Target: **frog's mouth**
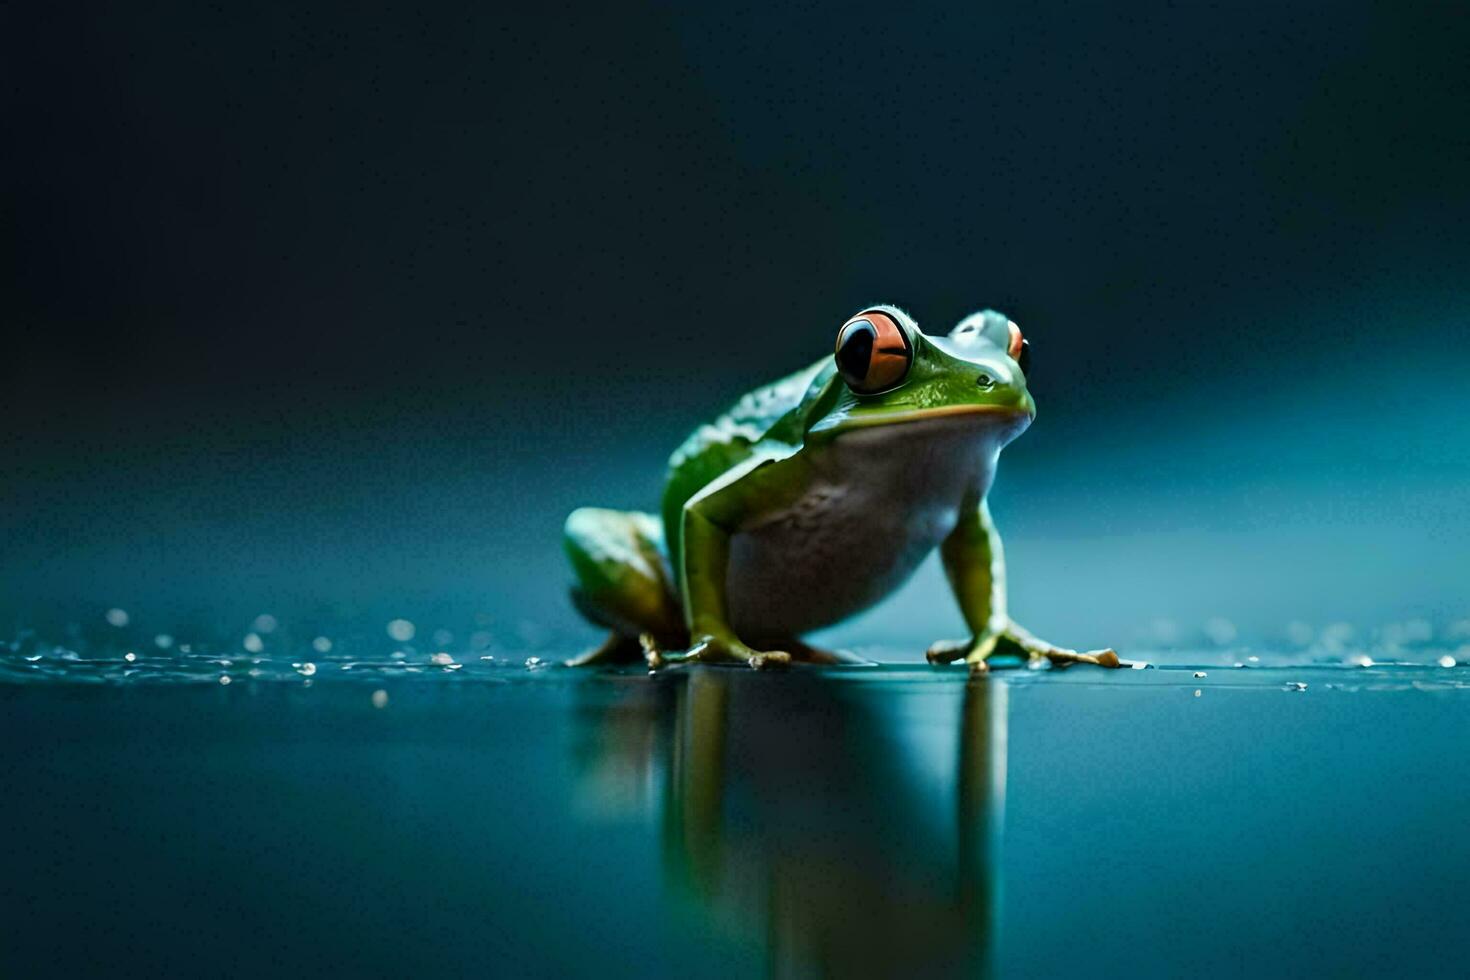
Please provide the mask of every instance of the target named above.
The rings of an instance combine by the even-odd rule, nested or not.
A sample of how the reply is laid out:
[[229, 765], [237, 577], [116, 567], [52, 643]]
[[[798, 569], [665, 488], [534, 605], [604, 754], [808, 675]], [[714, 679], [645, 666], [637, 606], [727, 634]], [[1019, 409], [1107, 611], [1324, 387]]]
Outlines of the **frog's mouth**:
[[932, 407], [892, 408], [866, 412], [857, 411], [824, 419], [812, 428], [813, 433], [827, 432], [834, 435], [850, 430], [954, 418], [987, 419], [997, 425], [1027, 425], [1033, 416], [1025, 407], [990, 404], [958, 404]]

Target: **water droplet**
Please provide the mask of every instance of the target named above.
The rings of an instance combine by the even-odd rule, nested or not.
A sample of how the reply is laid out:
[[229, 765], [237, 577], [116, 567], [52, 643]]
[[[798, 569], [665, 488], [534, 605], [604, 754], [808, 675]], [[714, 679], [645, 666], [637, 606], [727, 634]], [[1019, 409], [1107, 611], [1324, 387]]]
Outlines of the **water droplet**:
[[1199, 689], [1195, 689], [1193, 692], [1193, 697], [1198, 698], [1202, 696], [1202, 691]]
[[1307, 690], [1308, 685], [1303, 682], [1288, 682], [1285, 686], [1285, 690], [1295, 692], [1302, 692]]
[[315, 674], [317, 670], [316, 665], [311, 662], [304, 662], [297, 667], [298, 672], [304, 676], [309, 677]]
[[1258, 655], [1250, 655], [1246, 658], [1249, 663], [1258, 663], [1260, 659]]
[[135, 653], [131, 651], [124, 654], [124, 660], [129, 663], [135, 662], [137, 658]]
[[244, 637], [242, 644], [245, 650], [251, 653], [258, 653], [262, 651], [264, 647], [263, 640], [258, 634], [251, 632]]
[[454, 664], [453, 656], [446, 652], [436, 652], [430, 658], [431, 662], [437, 665], [444, 666]]
[[262, 613], [255, 618], [252, 624], [252, 630], [258, 633], [267, 635], [273, 633], [278, 626], [278, 621], [274, 616], [268, 613]]
[[1194, 678], [1204, 678], [1208, 676], [1206, 671], [1196, 671], [1193, 675]]
[[525, 661], [525, 667], [529, 669], [534, 669], [542, 665], [543, 662], [541, 658], [537, 656], [530, 656]]
[[325, 636], [319, 636], [314, 638], [311, 645], [314, 651], [323, 654], [329, 653], [333, 648], [333, 644], [332, 640]]
[[371, 696], [371, 702], [374, 708], [382, 709], [387, 706], [389, 699], [388, 693], [382, 689], [374, 690]]
[[1443, 655], [1438, 660], [1438, 666], [1445, 668], [1451, 668], [1457, 665], [1454, 657], [1449, 655]]
[[1359, 653], [1349, 658], [1349, 663], [1354, 666], [1367, 668], [1374, 665], [1373, 659], [1365, 654]]
[[168, 634], [159, 634], [154, 637], [154, 642], [157, 647], [161, 649], [170, 649], [174, 644], [174, 637]]
[[231, 683], [231, 679], [229, 675], [221, 675], [219, 679], [219, 684], [223, 686], [227, 686]]
[[127, 626], [131, 620], [128, 612], [120, 608], [110, 608], [105, 615], [106, 621], [111, 625], [119, 628]]
[[387, 624], [387, 633], [392, 639], [398, 642], [408, 642], [414, 638], [416, 631], [415, 624], [405, 619], [394, 619]]

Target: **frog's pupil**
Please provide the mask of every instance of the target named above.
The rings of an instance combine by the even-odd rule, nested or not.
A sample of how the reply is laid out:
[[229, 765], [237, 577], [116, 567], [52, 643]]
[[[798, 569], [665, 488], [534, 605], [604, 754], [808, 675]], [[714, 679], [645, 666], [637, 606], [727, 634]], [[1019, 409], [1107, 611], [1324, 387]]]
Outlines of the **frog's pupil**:
[[876, 329], [868, 320], [858, 320], [848, 325], [836, 353], [837, 366], [849, 384], [855, 387], [862, 386], [868, 373], [872, 352], [878, 334]]

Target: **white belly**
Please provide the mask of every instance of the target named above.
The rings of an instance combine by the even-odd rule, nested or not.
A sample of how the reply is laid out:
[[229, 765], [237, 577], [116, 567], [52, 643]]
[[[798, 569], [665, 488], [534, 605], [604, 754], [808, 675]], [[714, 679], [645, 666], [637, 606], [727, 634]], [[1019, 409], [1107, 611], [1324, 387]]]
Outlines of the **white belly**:
[[986, 430], [952, 420], [937, 420], [847, 433], [822, 454], [817, 476], [800, 501], [781, 511], [764, 516], [732, 537], [727, 589], [731, 625], [746, 642], [792, 638], [839, 621], [874, 604], [898, 588], [955, 526], [962, 504], [977, 502], [991, 485], [998, 448]]

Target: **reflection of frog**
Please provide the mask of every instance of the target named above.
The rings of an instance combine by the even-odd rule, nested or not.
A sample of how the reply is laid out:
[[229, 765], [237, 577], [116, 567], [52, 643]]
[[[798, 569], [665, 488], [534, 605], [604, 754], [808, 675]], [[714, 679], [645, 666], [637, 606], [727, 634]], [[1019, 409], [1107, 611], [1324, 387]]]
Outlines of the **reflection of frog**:
[[762, 945], [772, 976], [986, 976], [992, 967], [1005, 770], [1006, 687], [983, 679], [926, 689], [925, 716], [956, 711], [960, 723], [913, 727], [884, 692], [824, 673], [797, 676], [773, 687], [756, 676], [726, 671], [698, 671], [636, 685], [579, 687], [586, 697], [573, 750], [581, 778], [583, 812], [627, 821], [626, 802], [637, 797], [660, 822], [668, 913], [697, 931]]
[[[680, 660], [744, 662], [756, 667], [787, 663], [792, 657], [831, 662], [834, 656], [802, 644], [798, 637], [871, 606], [898, 587], [936, 546], [972, 636], [962, 641], [936, 643], [927, 654], [935, 664], [963, 659], [978, 671], [997, 650], [1065, 662], [1119, 665], [1111, 649], [1084, 654], [1044, 643], [1007, 618], [1001, 544], [985, 503], [1000, 450], [1029, 425], [1036, 411], [1025, 382], [1030, 350], [1016, 325], [992, 310], [971, 315], [945, 337], [925, 336], [903, 310], [881, 305], [849, 319], [838, 333], [836, 355], [745, 396], [728, 414], [694, 432], [671, 458], [662, 516], [584, 508], [567, 518], [565, 542], [577, 579], [573, 598], [589, 618], [613, 629], [608, 640], [577, 663], [637, 658], [641, 645], [651, 664]], [[686, 647], [689, 652], [668, 656], [661, 651]]]

